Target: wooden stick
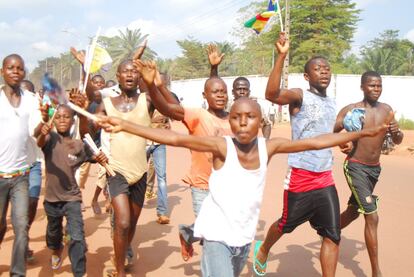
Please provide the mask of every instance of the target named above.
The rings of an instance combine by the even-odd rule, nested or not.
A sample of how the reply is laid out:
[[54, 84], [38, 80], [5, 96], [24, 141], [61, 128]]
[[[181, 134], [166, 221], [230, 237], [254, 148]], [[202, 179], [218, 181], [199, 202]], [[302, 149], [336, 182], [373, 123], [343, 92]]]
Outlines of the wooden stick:
[[[94, 142], [91, 137], [90, 134], [86, 134], [83, 140], [86, 144], [88, 144], [90, 148], [91, 148], [95, 155], [99, 154], [100, 150], [99, 150]], [[116, 174], [113, 170], [107, 163], [103, 163], [102, 165], [106, 170], [107, 174], [111, 176], [115, 176]]]
[[57, 113], [57, 108], [59, 107], [56, 107], [56, 108], [53, 115], [49, 120], [47, 124], [50, 126], [48, 127], [52, 127], [53, 123], [54, 120]]
[[95, 115], [91, 113], [74, 104], [70, 102], [67, 103], [67, 104], [71, 109], [80, 114], [94, 121], [98, 121], [98, 117]]

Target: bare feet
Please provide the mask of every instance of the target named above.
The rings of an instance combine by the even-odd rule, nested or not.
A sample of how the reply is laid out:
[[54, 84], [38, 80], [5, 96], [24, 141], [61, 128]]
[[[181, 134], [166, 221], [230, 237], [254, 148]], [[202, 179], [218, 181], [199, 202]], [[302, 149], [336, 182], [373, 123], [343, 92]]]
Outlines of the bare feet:
[[102, 213], [101, 208], [98, 203], [97, 201], [92, 201], [91, 206], [93, 211], [95, 215], [101, 215]]
[[157, 221], [158, 224], [168, 224], [170, 223], [170, 219], [167, 216], [163, 215], [159, 215]]
[[193, 252], [194, 250], [191, 244], [189, 244], [186, 242], [181, 234], [179, 234], [180, 241], [181, 245], [181, 254], [184, 261], [188, 261], [193, 255]]

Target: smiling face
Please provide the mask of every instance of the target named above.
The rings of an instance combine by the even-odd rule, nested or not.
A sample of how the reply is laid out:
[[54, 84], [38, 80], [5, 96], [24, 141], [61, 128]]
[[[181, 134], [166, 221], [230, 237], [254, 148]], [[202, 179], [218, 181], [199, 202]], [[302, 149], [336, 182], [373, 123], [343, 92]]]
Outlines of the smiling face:
[[70, 129], [74, 122], [74, 116], [73, 112], [69, 107], [62, 105], [61, 104], [56, 111], [56, 115], [54, 119], [54, 123], [57, 131], [58, 133], [63, 135], [69, 133]]
[[231, 109], [230, 113], [229, 122], [233, 133], [237, 141], [242, 144], [248, 144], [257, 138], [258, 132], [261, 125], [262, 117], [261, 110], [258, 103], [246, 97], [242, 97], [234, 102]]
[[24, 79], [25, 75], [24, 63], [23, 59], [19, 56], [14, 54], [7, 57], [3, 60], [3, 65], [1, 70], [1, 74], [6, 84], [13, 88], [17, 88], [19, 87], [22, 80]]
[[138, 85], [139, 78], [140, 76], [138, 71], [131, 60], [127, 60], [120, 64], [116, 75], [121, 90], [126, 91], [134, 91], [137, 89]]
[[305, 67], [306, 71], [304, 75], [305, 79], [309, 82], [310, 86], [320, 92], [325, 92], [330, 83], [331, 79], [331, 69], [329, 63], [323, 58], [317, 58], [310, 60], [309, 64]]
[[361, 88], [364, 94], [364, 100], [370, 103], [376, 103], [381, 95], [382, 91], [382, 81], [381, 77], [375, 76], [370, 76], [361, 84]]
[[228, 100], [227, 87], [225, 83], [222, 79], [217, 78], [213, 78], [206, 81], [205, 88], [203, 94], [203, 95], [207, 102], [209, 107], [209, 109], [216, 110], [224, 110], [226, 107]]

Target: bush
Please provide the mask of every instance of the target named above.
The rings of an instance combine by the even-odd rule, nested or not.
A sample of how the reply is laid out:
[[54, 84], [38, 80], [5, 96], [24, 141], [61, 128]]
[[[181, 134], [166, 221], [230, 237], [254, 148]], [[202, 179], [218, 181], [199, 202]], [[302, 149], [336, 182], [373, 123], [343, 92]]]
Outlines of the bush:
[[399, 127], [402, 129], [407, 130], [414, 130], [414, 121], [409, 119], [404, 118], [404, 116], [402, 115], [398, 122], [399, 123]]

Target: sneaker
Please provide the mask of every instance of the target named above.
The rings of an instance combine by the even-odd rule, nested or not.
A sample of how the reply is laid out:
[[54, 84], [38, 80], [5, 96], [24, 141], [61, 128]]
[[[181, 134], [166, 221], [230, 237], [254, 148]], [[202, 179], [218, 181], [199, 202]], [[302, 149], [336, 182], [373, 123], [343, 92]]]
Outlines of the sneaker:
[[167, 216], [163, 215], [159, 215], [157, 221], [158, 224], [163, 224], [161, 225], [168, 224], [170, 223], [170, 219]]
[[61, 256], [55, 255], [53, 254], [51, 257], [51, 267], [54, 271], [55, 270], [59, 269], [62, 263], [62, 259]]

